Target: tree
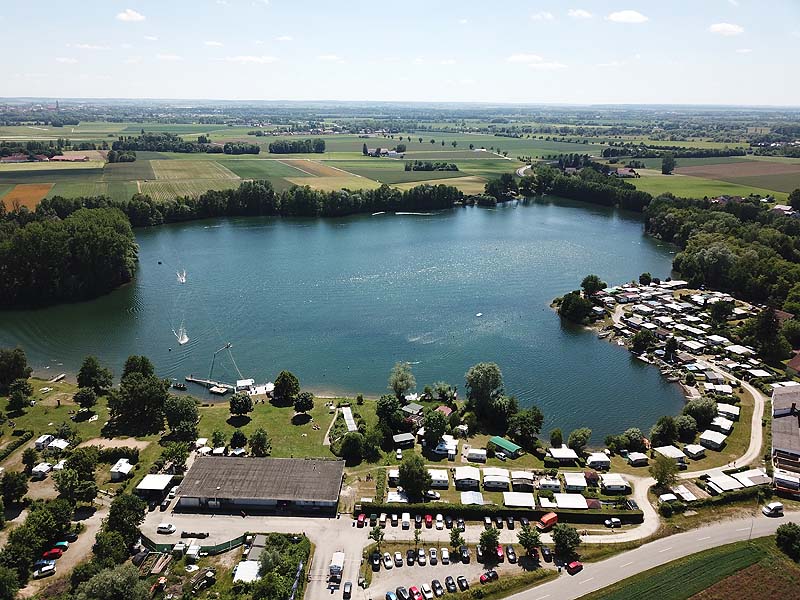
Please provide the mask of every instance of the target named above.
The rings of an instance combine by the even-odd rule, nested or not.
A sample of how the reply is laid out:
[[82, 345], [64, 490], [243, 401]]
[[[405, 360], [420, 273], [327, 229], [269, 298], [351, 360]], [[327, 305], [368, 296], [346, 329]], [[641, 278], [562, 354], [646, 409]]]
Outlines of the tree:
[[[139, 433], [147, 433], [158, 432], [163, 428], [165, 403], [169, 396], [169, 381], [161, 379], [152, 374], [146, 375], [138, 371], [132, 371], [123, 378], [119, 387], [110, 391], [108, 397], [108, 405], [111, 418], [114, 423], [123, 430]], [[142, 365], [140, 360], [135, 364]]]
[[554, 543], [556, 555], [565, 560], [567, 560], [576, 556], [577, 550], [581, 543], [581, 539], [577, 530], [573, 527], [564, 523], [557, 523], [552, 530], [552, 538]]
[[225, 433], [219, 429], [215, 429], [212, 433], [212, 445], [214, 448], [225, 447], [226, 445], [227, 437]]
[[634, 452], [643, 452], [646, 447], [643, 434], [641, 430], [637, 428], [629, 428], [623, 434], [627, 440], [627, 450]]
[[197, 425], [200, 417], [197, 402], [192, 396], [176, 396], [170, 395], [165, 402], [164, 409], [166, 420], [174, 439], [182, 441], [191, 441], [197, 438], [198, 430]]
[[732, 301], [719, 301], [714, 303], [710, 307], [709, 312], [712, 319], [715, 323], [722, 324], [726, 323], [733, 315], [735, 307], [735, 303]]
[[421, 530], [415, 528], [414, 533], [414, 539], [415, 549], [418, 548], [421, 542]]
[[496, 556], [496, 549], [499, 544], [499, 530], [493, 528], [488, 529], [484, 529], [481, 533], [479, 540], [480, 545], [485, 557], [492, 557]]
[[379, 424], [373, 426], [368, 428], [364, 434], [363, 447], [363, 456], [369, 460], [377, 460], [380, 456], [380, 450], [384, 437], [383, 427]]
[[503, 385], [502, 373], [498, 365], [492, 362], [482, 362], [471, 367], [467, 372], [465, 377], [469, 407], [474, 410], [479, 418], [488, 416], [494, 399], [502, 395], [504, 390]]
[[531, 527], [529, 523], [525, 523], [521, 527], [517, 535], [519, 544], [524, 548], [529, 556], [532, 555], [541, 544], [539, 533], [534, 527]]
[[278, 399], [285, 403], [289, 403], [293, 402], [294, 398], [300, 391], [300, 386], [298, 378], [289, 371], [282, 370], [275, 379], [273, 395]]
[[340, 456], [345, 459], [348, 463], [355, 464], [362, 460], [364, 453], [364, 438], [362, 434], [358, 432], [349, 432], [342, 437], [340, 448]]
[[533, 406], [529, 408], [519, 412], [509, 418], [507, 431], [510, 437], [526, 450], [531, 451], [536, 447], [537, 437], [541, 430], [544, 419], [543, 415], [538, 407]]
[[665, 358], [669, 360], [673, 360], [676, 355], [678, 351], [678, 342], [676, 338], [671, 336], [666, 340], [665, 347]]
[[76, 471], [81, 479], [88, 480], [95, 480], [94, 472], [97, 467], [99, 455], [98, 450], [94, 447], [82, 447], [75, 450], [67, 457], [65, 465], [67, 469], [72, 469]]
[[460, 528], [456, 526], [453, 526], [450, 531], [450, 547], [452, 548], [454, 557], [455, 555], [456, 557], [460, 547], [465, 544], [465, 540], [461, 534]]
[[246, 447], [247, 443], [247, 438], [245, 434], [241, 430], [237, 428], [233, 433], [231, 437], [230, 444], [230, 448], [242, 448]]
[[424, 416], [425, 444], [429, 447], [435, 447], [446, 433], [448, 425], [448, 420], [442, 412], [432, 410], [428, 410]]
[[27, 359], [24, 350], [20, 348], [8, 349], [4, 348], [0, 348], [0, 395], [7, 394], [10, 384], [17, 379], [27, 379], [31, 376], [32, 368], [27, 365]]
[[775, 310], [771, 307], [767, 307], [758, 314], [753, 320], [752, 328], [753, 330], [753, 340], [757, 350], [763, 359], [769, 362], [773, 362], [782, 360], [791, 354], [791, 348], [785, 337], [781, 334], [780, 325]]
[[385, 394], [378, 399], [376, 406], [376, 414], [378, 418], [378, 422], [388, 427], [392, 430], [396, 430], [403, 418], [400, 408], [400, 402], [395, 395]]
[[20, 588], [19, 579], [17, 573], [13, 570], [5, 566], [0, 566], [0, 600], [12, 600], [17, 597], [17, 593]]
[[789, 194], [788, 199], [789, 205], [796, 210], [800, 210], [800, 188], [796, 188]]
[[314, 409], [314, 397], [312, 393], [306, 391], [304, 392], [300, 392], [295, 399], [294, 404], [294, 410], [298, 413], [306, 413]]
[[30, 447], [25, 449], [22, 455], [22, 461], [26, 468], [26, 472], [30, 473], [32, 469], [39, 461], [39, 454], [34, 448]]
[[418, 500], [422, 498], [425, 492], [430, 489], [432, 481], [431, 477], [425, 465], [423, 457], [418, 454], [410, 454], [404, 458], [399, 467], [399, 477], [398, 484], [403, 488], [410, 500]]
[[674, 443], [677, 438], [677, 430], [673, 416], [666, 415], [659, 418], [657, 422], [653, 426], [650, 431], [650, 440], [653, 447], [668, 445]]
[[641, 329], [636, 332], [632, 338], [632, 348], [634, 352], [641, 353], [645, 352], [656, 343], [655, 335], [649, 329]]
[[793, 522], [789, 522], [779, 526], [776, 532], [776, 543], [777, 547], [795, 561], [800, 561], [800, 526]]
[[16, 391], [9, 396], [7, 407], [8, 413], [18, 414], [22, 413], [29, 402], [28, 398], [20, 391]]
[[124, 564], [113, 568], [102, 570], [87, 581], [79, 585], [74, 596], [76, 600], [148, 600], [150, 596], [149, 588], [146, 582], [140, 580], [137, 568], [130, 564]]
[[652, 277], [651, 273], [647, 272], [643, 272], [639, 277], [639, 281], [640, 285], [649, 286], [652, 282]]
[[145, 377], [153, 376], [155, 372], [154, 364], [146, 356], [140, 355], [131, 355], [126, 360], [121, 378], [123, 380], [132, 374], [137, 373]]
[[94, 546], [92, 548], [94, 556], [94, 560], [99, 562], [105, 567], [110, 567], [115, 565], [124, 563], [127, 559], [129, 554], [124, 538], [117, 532], [113, 531], [101, 531], [96, 534]]
[[685, 415], [689, 415], [694, 418], [698, 429], [706, 429], [712, 422], [717, 415], [717, 407], [716, 403], [713, 399], [705, 397], [689, 400], [684, 407], [682, 413]]
[[681, 442], [689, 443], [693, 442], [698, 430], [697, 423], [695, 419], [690, 415], [683, 414], [674, 419], [678, 438]]
[[369, 152], [368, 153], [368, 148], [366, 143], [364, 143], [362, 147], [362, 154], [365, 156], [367, 156]]
[[110, 506], [109, 512], [104, 525], [105, 531], [115, 531], [120, 534], [125, 541], [126, 547], [131, 546], [139, 536], [139, 526], [144, 520], [147, 504], [138, 497], [128, 493], [123, 493], [115, 497]]
[[573, 430], [569, 435], [567, 445], [577, 453], [582, 454], [586, 447], [591, 437], [592, 431], [591, 429], [584, 427]]
[[229, 399], [230, 413], [239, 416], [252, 412], [254, 408], [253, 402], [251, 396], [246, 392], [237, 392]]
[[406, 362], [397, 362], [392, 369], [389, 376], [388, 386], [402, 402], [405, 397], [406, 393], [411, 390], [416, 386], [416, 381], [410, 363]]
[[793, 349], [800, 347], [800, 321], [794, 318], [785, 321], [781, 327], [781, 331], [783, 335], [787, 340]]
[[551, 447], [560, 448], [563, 444], [563, 436], [562, 432], [560, 428], [556, 428], [551, 431], [549, 435]]
[[585, 323], [591, 313], [592, 304], [589, 300], [585, 298], [577, 291], [573, 291], [564, 295], [558, 305], [558, 312], [561, 317], [575, 323]]
[[113, 386], [113, 375], [111, 371], [101, 365], [96, 357], [90, 355], [85, 358], [79, 371], [77, 378], [77, 383], [80, 388], [91, 388], [96, 395], [104, 395]]
[[666, 456], [657, 453], [655, 458], [649, 469], [650, 474], [656, 481], [657, 486], [665, 489], [674, 485], [677, 480], [678, 467], [675, 460]]
[[77, 502], [91, 502], [97, 495], [98, 489], [95, 481], [82, 479], [78, 473], [73, 469], [66, 468], [54, 473], [53, 478], [55, 484], [55, 488], [59, 493], [59, 497], [64, 499], [73, 504]]
[[381, 550], [381, 545], [384, 539], [384, 532], [380, 525], [375, 525], [371, 530], [369, 534], [369, 538], [376, 542], [378, 552], [382, 551]]
[[26, 379], [19, 378], [14, 380], [9, 387], [9, 395], [20, 394], [26, 399], [30, 398], [33, 393], [33, 388], [30, 382]]
[[598, 292], [607, 287], [606, 282], [603, 282], [597, 275], [589, 274], [581, 281], [581, 287], [588, 298], [594, 295]]
[[257, 457], [261, 457], [268, 456], [271, 452], [271, 446], [267, 432], [262, 428], [257, 428], [251, 435], [249, 441], [250, 450], [253, 455]]
[[184, 468], [189, 455], [188, 445], [183, 442], [172, 442], [167, 445], [162, 452], [162, 456], [166, 462], [171, 462], [175, 468], [182, 470]]
[[90, 409], [97, 404], [97, 396], [93, 387], [80, 387], [73, 397], [73, 401], [82, 408], [87, 409]]
[[28, 480], [25, 473], [13, 471], [5, 471], [0, 482], [0, 489], [2, 489], [2, 496], [6, 504], [13, 504], [18, 502], [24, 497], [28, 490]]
[[670, 175], [674, 170], [676, 166], [676, 163], [674, 154], [670, 152], [665, 152], [662, 158], [662, 162], [661, 171], [663, 175]]

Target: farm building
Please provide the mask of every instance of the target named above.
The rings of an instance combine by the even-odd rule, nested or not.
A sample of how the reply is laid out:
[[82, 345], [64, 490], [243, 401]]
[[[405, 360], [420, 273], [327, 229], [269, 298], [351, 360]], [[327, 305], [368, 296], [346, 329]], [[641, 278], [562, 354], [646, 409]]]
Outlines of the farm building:
[[313, 459], [231, 457], [220, 458], [198, 457], [186, 474], [177, 492], [179, 509], [207, 508], [264, 509], [270, 510], [278, 508], [323, 511], [336, 510], [343, 477], [344, 461]]

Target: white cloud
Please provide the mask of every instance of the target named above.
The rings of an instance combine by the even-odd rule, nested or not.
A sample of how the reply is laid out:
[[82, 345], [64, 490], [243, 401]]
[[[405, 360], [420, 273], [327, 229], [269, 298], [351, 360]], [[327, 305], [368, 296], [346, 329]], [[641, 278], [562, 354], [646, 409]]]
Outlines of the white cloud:
[[425, 63], [425, 59], [422, 57], [416, 57], [413, 62], [415, 63], [413, 64], [423, 64]]
[[458, 20], [458, 24], [462, 25], [466, 25], [468, 22], [469, 21], [465, 18], [463, 18]]
[[276, 62], [278, 60], [276, 57], [263, 55], [262, 56], [248, 55], [242, 55], [238, 56], [233, 56], [225, 58], [228, 61], [243, 64], [268, 64]]
[[739, 5], [739, 4], [738, 0], [728, 0], [728, 1], [730, 5], [738, 7]]
[[547, 70], [545, 71], [565, 69], [568, 66], [564, 64], [557, 62], [540, 62], [536, 63], [529, 63], [528, 67], [535, 70]]
[[125, 65], [126, 64], [139, 64], [141, 61], [141, 57], [130, 57], [124, 60]]
[[79, 43], [77, 44], [67, 44], [67, 47], [70, 47], [83, 50], [109, 50], [110, 48], [109, 46], [84, 43]]
[[294, 38], [290, 35], [283, 35], [276, 37], [276, 41], [283, 42], [288, 42], [293, 41]]
[[599, 63], [598, 62], [597, 67], [604, 68], [618, 68], [624, 65], [624, 63], [619, 61], [614, 60], [607, 62], [603, 63]]
[[120, 43], [120, 48], [126, 49], [130, 49], [133, 48], [133, 45], [129, 43], [122, 43], [121, 45]]
[[528, 63], [541, 62], [544, 60], [541, 56], [533, 54], [519, 53], [521, 54], [515, 54], [506, 58], [507, 62], [518, 63]]
[[63, 64], [75, 64], [78, 62], [76, 59], [68, 57], [59, 57], [55, 58], [56, 62]]
[[181, 56], [173, 54], [158, 54], [157, 59], [161, 61], [180, 61], [184, 59]]
[[732, 36], [739, 35], [744, 32], [744, 28], [742, 26], [734, 24], [722, 22], [713, 24], [709, 27], [708, 31], [715, 34], [726, 36]]
[[144, 36], [144, 39], [148, 41], [158, 41], [159, 38], [157, 36], [151, 35], [146, 35], [148, 36]]
[[219, 41], [215, 41], [211, 40], [212, 41], [205, 41], [204, 44], [205, 46], [214, 47], [221, 47], [225, 45]]
[[228, 4], [227, 0], [216, 0], [216, 4], [224, 6], [228, 5]]
[[748, 48], [740, 48], [736, 50], [736, 53], [741, 54], [747, 54], [752, 53], [752, 49]]
[[621, 10], [623, 11], [612, 12], [607, 16], [607, 20], [618, 23], [626, 23], [639, 24], [649, 21], [648, 17], [634, 10]]
[[121, 12], [116, 15], [116, 19], [121, 21], [128, 22], [140, 22], [145, 20], [145, 16], [132, 9], [128, 8]]
[[572, 18], [579, 19], [591, 19], [593, 14], [583, 9], [568, 9], [567, 15]]
[[342, 60], [338, 55], [332, 54], [326, 54], [324, 55], [319, 55], [317, 58], [322, 61], [329, 62], [337, 62]]
[[538, 21], [553, 21], [555, 18], [553, 14], [547, 11], [542, 11], [535, 13], [531, 14], [531, 20]]
[[440, 65], [452, 65], [456, 64], [456, 60], [454, 59], [444, 59], [439, 62]]

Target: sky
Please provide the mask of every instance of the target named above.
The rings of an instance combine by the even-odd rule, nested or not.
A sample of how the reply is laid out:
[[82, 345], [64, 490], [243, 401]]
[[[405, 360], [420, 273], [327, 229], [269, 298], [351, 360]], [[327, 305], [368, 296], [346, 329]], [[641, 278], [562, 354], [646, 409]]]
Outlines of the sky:
[[713, 104], [797, 106], [800, 102], [797, 58], [800, 54], [800, 0], [525, 0], [503, 3], [480, 0], [335, 0], [82, 0], [75, 2], [40, 0], [33, 2], [0, 2], [0, 51], [0, 97], [219, 99], [242, 100], [325, 100], [593, 104]]

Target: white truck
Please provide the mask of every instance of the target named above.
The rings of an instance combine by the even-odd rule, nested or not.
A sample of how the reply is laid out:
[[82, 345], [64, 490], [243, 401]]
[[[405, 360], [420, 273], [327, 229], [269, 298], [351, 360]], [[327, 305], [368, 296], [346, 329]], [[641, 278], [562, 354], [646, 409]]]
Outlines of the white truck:
[[341, 551], [338, 551], [333, 554], [329, 567], [329, 575], [328, 579], [330, 587], [338, 588], [341, 584], [345, 560], [345, 553]]

